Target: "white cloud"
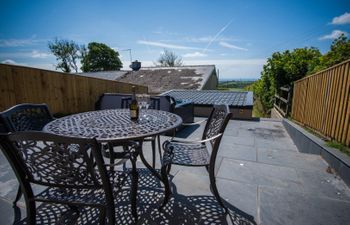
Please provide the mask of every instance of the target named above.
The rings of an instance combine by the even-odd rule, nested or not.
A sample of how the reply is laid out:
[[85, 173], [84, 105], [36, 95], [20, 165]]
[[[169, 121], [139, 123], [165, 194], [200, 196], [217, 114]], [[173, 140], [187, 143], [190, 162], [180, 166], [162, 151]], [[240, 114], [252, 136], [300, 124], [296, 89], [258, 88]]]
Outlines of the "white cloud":
[[[35, 63], [33, 64], [27, 65], [34, 68], [38, 68], [48, 70], [57, 71], [61, 72], [61, 71], [56, 69], [56, 67], [54, 63]], [[80, 68], [80, 64], [78, 67]]]
[[212, 41], [214, 42], [225, 41], [233, 41], [238, 40], [233, 38], [222, 36], [221, 36], [215, 39], [214, 38], [213, 36], [203, 36], [201, 37], [187, 37], [183, 38], [183, 41], [197, 43], [208, 43]]
[[33, 58], [43, 58], [41, 59], [46, 58], [47, 58], [51, 55], [49, 54], [44, 52], [40, 52], [36, 50], [33, 50], [31, 56]]
[[158, 31], [154, 31], [151, 33], [158, 34], [163, 34], [163, 32], [159, 30]]
[[201, 57], [205, 57], [208, 55], [203, 53], [198, 52], [194, 52], [192, 53], [188, 53], [183, 55], [184, 58], [192, 58]]
[[201, 37], [186, 37], [185, 36], [184, 41], [198, 43], [208, 43], [214, 38], [211, 36], [205, 36]]
[[207, 46], [203, 49], [203, 52], [207, 51], [207, 50], [214, 41], [218, 39], [221, 34], [229, 27], [233, 20], [232, 20], [228, 23], [217, 32], [215, 36], [211, 39]]
[[176, 32], [174, 32], [172, 31], [166, 30], [162, 27], [160, 27], [156, 30], [151, 32], [154, 34], [161, 35], [166, 35], [173, 36], [180, 35]]
[[192, 50], [198, 50], [199, 48], [192, 47], [179, 45], [168, 44], [160, 42], [146, 41], [142, 40], [138, 40], [137, 43], [140, 44], [149, 46], [153, 46], [165, 48], [175, 49]]
[[7, 52], [0, 52], [0, 58], [9, 58], [20, 59], [31, 58], [42, 59], [53, 58], [53, 55], [49, 53], [45, 52], [41, 52], [37, 50], [33, 50], [34, 51], [25, 51]]
[[[190, 43], [203, 44], [207, 44], [211, 42], [213, 43], [223, 41], [227, 41], [225, 42], [232, 41], [242, 41], [236, 38], [220, 35], [219, 37], [215, 38], [213, 37], [215, 36], [189, 36], [179, 37], [175, 39], [173, 38], [163, 39], [159, 39], [158, 42], [177, 43], [186, 43], [184, 42]], [[145, 37], [144, 40], [146, 40]]]
[[8, 59], [4, 60], [0, 63], [9, 64], [17, 64], [14, 60]]
[[[25, 63], [23, 62], [19, 63], [11, 59], [7, 59], [2, 61], [1, 62], [1, 63], [8, 64], [12, 64], [24, 66], [28, 67], [44, 69], [49, 70], [57, 71], [54, 63], [37, 63], [33, 62], [29, 63], [30, 62]], [[81, 65], [78, 63], [80, 68]]]
[[345, 34], [347, 37], [347, 32], [346, 32], [339, 30], [333, 30], [331, 34], [328, 34], [323, 36], [318, 39], [321, 40], [326, 40], [330, 39], [332, 40], [338, 38], [340, 35]]
[[32, 45], [32, 42], [33, 43], [31, 39], [1, 39], [0, 42], [0, 47], [18, 47], [23, 46]]
[[244, 51], [248, 51], [248, 49], [244, 48], [234, 45], [230, 44], [226, 42], [221, 41], [220, 43], [219, 41], [219, 45], [221, 45], [221, 46], [226, 48], [239, 50]]
[[350, 13], [347, 12], [342, 15], [337, 17], [334, 17], [331, 23], [331, 24], [335, 25], [350, 24]]
[[0, 58], [26, 58], [31, 57], [31, 53], [29, 52], [0, 52]]
[[43, 39], [38, 39], [31, 38], [27, 39], [0, 39], [0, 47], [19, 47], [28, 46], [40, 43], [46, 42], [49, 40]]

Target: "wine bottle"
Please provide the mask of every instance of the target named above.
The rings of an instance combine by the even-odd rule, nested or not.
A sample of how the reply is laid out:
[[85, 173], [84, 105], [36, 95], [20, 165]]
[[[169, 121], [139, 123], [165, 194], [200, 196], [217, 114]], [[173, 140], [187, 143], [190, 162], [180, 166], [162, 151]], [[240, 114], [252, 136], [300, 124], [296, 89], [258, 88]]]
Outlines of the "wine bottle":
[[131, 103], [129, 107], [130, 107], [130, 114], [131, 120], [135, 120], [134, 121], [138, 120], [139, 116], [139, 112], [138, 103], [136, 99], [135, 88], [135, 86], [133, 86], [132, 89], [133, 92], [132, 99]]

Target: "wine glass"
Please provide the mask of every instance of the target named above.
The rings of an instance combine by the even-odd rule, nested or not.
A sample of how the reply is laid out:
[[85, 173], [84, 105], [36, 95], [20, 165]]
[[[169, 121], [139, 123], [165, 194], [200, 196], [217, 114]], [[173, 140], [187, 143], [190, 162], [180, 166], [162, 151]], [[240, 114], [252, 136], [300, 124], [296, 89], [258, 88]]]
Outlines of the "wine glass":
[[141, 101], [137, 104], [139, 104], [140, 114], [140, 120], [145, 122], [145, 120], [146, 122], [148, 118], [146, 110], [147, 110], [149, 106], [148, 102], [144, 101]]
[[139, 102], [139, 108], [142, 109], [148, 109], [149, 107], [149, 106], [148, 102], [144, 101], [140, 101], [142, 102]]

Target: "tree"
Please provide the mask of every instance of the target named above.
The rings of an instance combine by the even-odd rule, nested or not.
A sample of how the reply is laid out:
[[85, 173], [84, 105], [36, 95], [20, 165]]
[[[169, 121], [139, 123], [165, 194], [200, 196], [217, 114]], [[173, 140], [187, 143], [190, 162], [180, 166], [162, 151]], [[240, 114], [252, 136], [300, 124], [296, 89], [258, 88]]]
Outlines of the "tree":
[[263, 66], [263, 70], [261, 73], [261, 78], [252, 85], [255, 97], [259, 99], [263, 107], [263, 110], [266, 115], [270, 110], [273, 107], [274, 95], [277, 89], [285, 85], [290, 85], [295, 81], [302, 78], [307, 75], [313, 74], [321, 70], [325, 69], [349, 59], [350, 59], [350, 42], [344, 34], [343, 34], [334, 40], [329, 51], [325, 54], [323, 56], [317, 48], [299, 48], [292, 51], [277, 52], [272, 54], [271, 58], [268, 58], [267, 63]]
[[88, 44], [88, 49], [83, 51], [83, 57], [81, 61], [82, 65], [81, 69], [85, 72], [105, 71], [120, 70], [121, 67], [122, 69], [122, 63], [119, 58], [119, 53], [106, 45], [102, 43], [92, 42]]
[[319, 50], [315, 48], [300, 48], [292, 51], [292, 52], [288, 50], [283, 52], [279, 52], [273, 53], [272, 57], [268, 58], [267, 63], [263, 66], [263, 70], [261, 73], [261, 79], [253, 86], [254, 92], [261, 102], [266, 114], [273, 106], [274, 96], [277, 89], [283, 86], [287, 85], [291, 85], [293, 81], [303, 78], [307, 74], [308, 74], [311, 68], [311, 65], [318, 65], [321, 54]]
[[182, 63], [182, 59], [181, 57], [176, 55], [174, 52], [164, 49], [164, 52], [162, 53], [157, 61], [160, 64], [155, 64], [162, 67], [169, 67], [180, 66], [184, 63]]
[[68, 73], [72, 71], [78, 72], [78, 69], [77, 62], [82, 56], [81, 50], [84, 49], [84, 46], [80, 46], [73, 41], [65, 40], [64, 39], [60, 40], [56, 38], [53, 42], [49, 42], [48, 46], [51, 52], [56, 56], [56, 59], [58, 62], [57, 66], [56, 64], [56, 69], [60, 69], [64, 72]]
[[329, 52], [320, 57], [319, 62], [319, 64], [315, 66], [314, 67], [310, 73], [311, 74], [315, 73], [321, 70], [325, 69], [342, 62], [346, 60], [350, 59], [350, 42], [345, 35], [346, 34], [343, 34], [333, 41]]

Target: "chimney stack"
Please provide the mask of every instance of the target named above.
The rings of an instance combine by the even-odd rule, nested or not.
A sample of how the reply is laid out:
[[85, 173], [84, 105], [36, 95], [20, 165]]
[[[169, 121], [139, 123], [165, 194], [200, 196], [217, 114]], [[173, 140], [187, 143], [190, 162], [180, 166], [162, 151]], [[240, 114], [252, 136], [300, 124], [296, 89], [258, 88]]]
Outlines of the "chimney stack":
[[130, 68], [134, 71], [138, 71], [141, 67], [141, 62], [140, 62], [136, 60], [135, 61], [134, 60], [130, 66]]

